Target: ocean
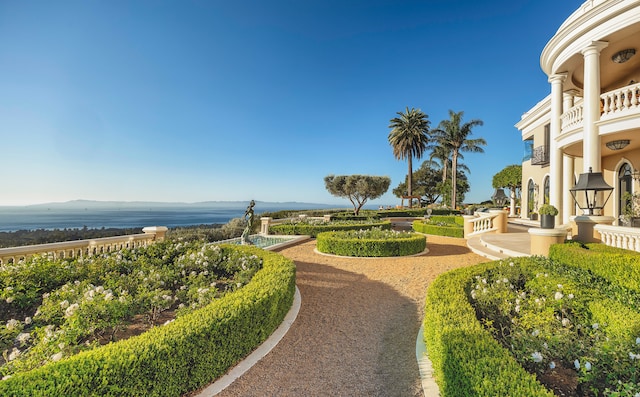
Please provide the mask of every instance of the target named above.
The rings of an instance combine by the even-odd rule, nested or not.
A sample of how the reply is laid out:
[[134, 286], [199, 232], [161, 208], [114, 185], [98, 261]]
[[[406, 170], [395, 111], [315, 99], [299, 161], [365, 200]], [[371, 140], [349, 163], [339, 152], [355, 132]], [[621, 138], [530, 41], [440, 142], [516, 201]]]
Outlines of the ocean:
[[[67, 207], [58, 205], [45, 205], [14, 207], [0, 207], [0, 230], [5, 232], [20, 230], [80, 228], [141, 228], [147, 226], [165, 226], [170, 227], [209, 224], [226, 224], [230, 219], [243, 217], [246, 209], [246, 204], [210, 205], [171, 205], [163, 206], [155, 203], [146, 207], [139, 204], [133, 206], [119, 205], [76, 205]], [[324, 207], [311, 204], [305, 205], [301, 203], [296, 203], [289, 208], [279, 203], [258, 203], [255, 208], [256, 217], [265, 212], [271, 212], [287, 209], [311, 209]]]

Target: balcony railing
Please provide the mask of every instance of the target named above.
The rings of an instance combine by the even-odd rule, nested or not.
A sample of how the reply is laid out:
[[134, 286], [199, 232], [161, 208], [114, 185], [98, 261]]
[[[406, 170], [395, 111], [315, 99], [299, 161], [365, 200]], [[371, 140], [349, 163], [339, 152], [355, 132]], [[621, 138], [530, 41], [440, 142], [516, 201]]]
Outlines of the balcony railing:
[[545, 145], [534, 148], [531, 159], [531, 165], [549, 165], [549, 145]]
[[602, 243], [606, 245], [640, 252], [640, 228], [606, 225], [598, 224], [593, 228], [600, 233]]
[[[640, 83], [630, 85], [605, 93], [600, 96], [601, 100], [601, 111], [600, 120], [609, 120], [630, 115], [637, 114], [640, 112]], [[563, 133], [573, 128], [579, 127], [583, 124], [584, 116], [583, 112], [584, 106], [580, 103], [564, 112], [561, 117], [561, 126]]]

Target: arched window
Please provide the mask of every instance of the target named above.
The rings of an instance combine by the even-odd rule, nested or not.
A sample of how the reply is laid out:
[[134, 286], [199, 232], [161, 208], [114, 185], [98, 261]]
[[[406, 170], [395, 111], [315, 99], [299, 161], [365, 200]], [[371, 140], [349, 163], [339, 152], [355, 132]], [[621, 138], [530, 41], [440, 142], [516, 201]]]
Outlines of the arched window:
[[618, 217], [625, 214], [625, 210], [629, 211], [633, 210], [632, 205], [632, 168], [628, 163], [624, 163], [619, 169], [618, 178], [618, 213]]
[[533, 180], [529, 180], [528, 184], [527, 203], [528, 213], [531, 214], [535, 209], [535, 202], [534, 204], [535, 196], [535, 186]]
[[549, 204], [549, 197], [550, 179], [548, 175], [544, 180], [543, 191], [543, 204]]

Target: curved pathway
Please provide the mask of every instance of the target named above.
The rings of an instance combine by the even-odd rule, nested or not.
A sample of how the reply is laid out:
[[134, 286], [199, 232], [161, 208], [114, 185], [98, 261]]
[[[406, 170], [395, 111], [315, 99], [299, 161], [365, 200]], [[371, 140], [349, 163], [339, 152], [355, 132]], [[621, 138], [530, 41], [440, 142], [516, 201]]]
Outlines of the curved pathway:
[[294, 260], [297, 268], [297, 284], [302, 297], [302, 303], [296, 320], [277, 346], [266, 356], [218, 395], [223, 397], [242, 396], [423, 396], [415, 352], [415, 344], [421, 321], [426, 288], [437, 275], [452, 269], [487, 261], [487, 259], [470, 252], [464, 240], [444, 237], [427, 236], [429, 254], [417, 257], [374, 259], [330, 257], [314, 253], [315, 240], [284, 249], [280, 253]]

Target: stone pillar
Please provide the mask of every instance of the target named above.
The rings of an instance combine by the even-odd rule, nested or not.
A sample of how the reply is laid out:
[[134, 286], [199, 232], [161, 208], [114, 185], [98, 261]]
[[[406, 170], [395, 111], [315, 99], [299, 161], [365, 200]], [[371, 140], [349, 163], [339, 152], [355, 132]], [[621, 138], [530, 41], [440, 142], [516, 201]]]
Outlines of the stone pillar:
[[550, 246], [554, 244], [564, 243], [567, 235], [567, 230], [563, 229], [552, 229], [530, 228], [528, 231], [531, 238], [531, 255], [539, 255], [548, 256]]
[[594, 41], [582, 51], [584, 58], [584, 93], [583, 124], [584, 128], [583, 139], [583, 154], [584, 160], [583, 169], [583, 173], [589, 172], [589, 167], [594, 172], [601, 172], [601, 155], [599, 129], [596, 123], [600, 118], [601, 107], [600, 96], [601, 91], [600, 82], [600, 51], [608, 46], [608, 42], [598, 41]]
[[563, 193], [563, 155], [562, 150], [557, 143], [557, 139], [561, 133], [561, 118], [563, 111], [563, 83], [567, 77], [567, 73], [559, 73], [549, 76], [548, 80], [551, 85], [551, 108], [550, 121], [549, 164], [550, 168], [549, 183], [549, 203], [557, 208], [559, 212], [558, 219], [563, 219], [563, 207], [562, 203]]
[[612, 225], [615, 218], [608, 216], [581, 215], [583, 216], [576, 216], [574, 220], [577, 226], [577, 235], [572, 238], [585, 243], [594, 242], [601, 243], [601, 237], [599, 232], [595, 228], [596, 224]]
[[563, 211], [560, 211], [563, 215], [561, 219], [562, 224], [569, 224], [571, 216], [575, 215], [575, 203], [569, 191], [575, 184], [574, 167], [574, 160], [571, 156], [563, 155], [563, 188], [564, 186], [562, 201], [562, 205]]
[[163, 226], [149, 226], [151, 227], [146, 227], [141, 230], [146, 234], [153, 234], [154, 236], [154, 241], [163, 241], [165, 238], [166, 233], [168, 230], [168, 228]]
[[475, 216], [471, 215], [463, 215], [464, 223], [464, 237], [467, 238], [472, 232], [473, 234], [473, 224], [471, 221], [476, 218]]
[[493, 219], [493, 225], [496, 229], [496, 233], [507, 233], [508, 216], [508, 212], [504, 210], [489, 210], [489, 214], [496, 215], [498, 216]]
[[261, 217], [261, 225], [260, 234], [263, 235], [268, 235], [269, 233], [269, 228], [272, 218], [270, 217]]

